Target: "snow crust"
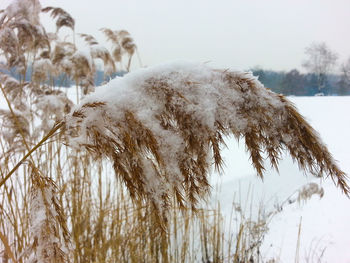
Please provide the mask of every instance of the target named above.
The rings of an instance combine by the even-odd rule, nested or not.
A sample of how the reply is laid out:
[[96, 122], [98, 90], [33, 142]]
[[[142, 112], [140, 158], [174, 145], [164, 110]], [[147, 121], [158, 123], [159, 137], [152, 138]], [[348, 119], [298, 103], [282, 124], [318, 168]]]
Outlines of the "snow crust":
[[[189, 112], [195, 115], [198, 120], [206, 125], [210, 128], [214, 128], [216, 114], [220, 114], [223, 123], [234, 122], [239, 130], [244, 130], [247, 125], [247, 120], [238, 114], [232, 104], [239, 104], [247, 102], [235, 89], [227, 90], [227, 84], [223, 81], [221, 72], [216, 72], [212, 69], [202, 64], [193, 63], [185, 61], [177, 61], [169, 63], [163, 64], [150, 68], [138, 70], [123, 77], [118, 77], [107, 84], [97, 88], [95, 93], [91, 94], [81, 101], [80, 105], [91, 103], [98, 101], [106, 102], [108, 106], [108, 110], [107, 114], [113, 115], [115, 119], [122, 117], [123, 109], [130, 109], [137, 113], [137, 116], [151, 128], [154, 128], [154, 114], [163, 110], [164, 105], [158, 101], [156, 96], [148, 96], [145, 87], [145, 82], [151, 78], [162, 79], [174, 90], [182, 94], [190, 103], [183, 105], [185, 112]], [[261, 104], [261, 106], [266, 106], [270, 105], [278, 108], [283, 106], [280, 100], [270, 94], [273, 93], [261, 88], [256, 99], [249, 100], [250, 105], [244, 105], [248, 108]], [[194, 87], [189, 87], [185, 85], [187, 80], [193, 83]], [[216, 109], [220, 107], [224, 110], [220, 113]], [[258, 86], [264, 87], [259, 82]], [[251, 74], [249, 77], [254, 78]], [[78, 110], [79, 106], [74, 109]]]

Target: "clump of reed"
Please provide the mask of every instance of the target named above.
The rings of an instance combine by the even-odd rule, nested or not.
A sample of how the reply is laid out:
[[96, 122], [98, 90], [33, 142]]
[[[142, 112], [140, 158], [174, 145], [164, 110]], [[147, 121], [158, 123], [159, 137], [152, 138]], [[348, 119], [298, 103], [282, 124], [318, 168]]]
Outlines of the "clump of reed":
[[[198, 200], [202, 200], [209, 192], [208, 174], [212, 163], [219, 172], [222, 165], [221, 149], [224, 144], [223, 138], [228, 135], [233, 135], [238, 139], [243, 137], [253, 165], [259, 176], [263, 177], [265, 153], [274, 168], [278, 170], [278, 160], [286, 149], [301, 168], [317, 176], [330, 176], [345, 194], [350, 193], [345, 174], [341, 171], [314, 129], [310, 126], [287, 99], [266, 89], [254, 78], [248, 74], [211, 69], [201, 65], [185, 64], [178, 67], [170, 65], [156, 69], [150, 69], [135, 73], [130, 73], [123, 79], [110, 82], [109, 89], [86, 98], [64, 121], [71, 145], [82, 146], [100, 158], [108, 157], [113, 162], [115, 173], [125, 184], [132, 198], [152, 204], [160, 219], [165, 222], [170, 200], [174, 197], [180, 207], [192, 207], [195, 211]], [[123, 92], [119, 94], [118, 85]], [[127, 84], [128, 90], [123, 89]]]
[[[88, 183], [91, 178], [89, 172], [94, 169], [101, 178], [109, 178], [109, 172], [98, 173], [96, 168], [104, 165], [94, 162], [80, 151], [72, 151], [65, 147], [65, 139], [59, 135], [37, 148], [35, 152], [31, 150], [52, 127], [66, 115], [74, 105], [72, 96], [67, 96], [67, 89], [58, 87], [62, 83], [54, 83], [53, 78], [65, 73], [64, 77], [75, 80], [78, 85], [86, 83], [91, 87], [91, 81], [95, 68], [95, 59], [100, 59], [106, 64], [105, 71], [109, 74], [114, 73], [117, 69], [109, 52], [101, 46], [92, 46], [87, 54], [79, 53], [74, 43], [75, 35], [74, 30], [75, 22], [68, 12], [60, 8], [50, 7], [42, 9], [39, 1], [15, 1], [8, 7], [1, 11], [0, 26], [0, 55], [3, 62], [1, 66], [7, 73], [0, 72], [0, 84], [2, 97], [8, 104], [8, 109], [1, 109], [0, 163], [0, 238], [0, 255], [4, 262], [73, 262], [86, 262], [105, 259], [111, 261], [116, 253], [113, 249], [121, 250], [119, 240], [122, 236], [114, 226], [128, 222], [123, 213], [114, 212], [115, 201], [121, 193], [104, 189], [109, 182], [118, 189], [117, 183], [103, 180], [92, 184]], [[47, 32], [41, 23], [39, 15], [41, 11], [50, 14], [56, 20], [57, 32]], [[62, 40], [59, 33], [62, 27], [70, 28], [73, 33], [72, 41]], [[124, 203], [126, 211], [134, 206], [126, 197], [119, 200]], [[10, 170], [17, 163], [19, 168], [9, 177]], [[100, 189], [101, 197], [94, 194], [98, 184]], [[28, 161], [19, 161], [24, 154], [28, 157]], [[103, 225], [111, 231], [100, 232]], [[26, 78], [31, 68], [31, 77], [28, 82]], [[84, 169], [80, 165], [80, 160], [84, 160]], [[119, 70], [124, 70], [120, 64]], [[69, 231], [71, 238], [67, 239]], [[117, 246], [112, 246], [115, 240]], [[83, 247], [83, 250], [73, 249]]]

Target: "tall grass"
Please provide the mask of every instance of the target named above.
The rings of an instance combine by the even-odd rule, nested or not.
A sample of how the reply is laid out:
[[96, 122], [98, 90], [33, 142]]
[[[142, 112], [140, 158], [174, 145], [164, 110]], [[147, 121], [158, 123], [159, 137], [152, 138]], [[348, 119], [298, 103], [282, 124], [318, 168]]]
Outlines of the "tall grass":
[[[7, 63], [2, 65], [10, 72], [14, 70], [21, 76], [18, 81], [9, 74], [1, 73], [1, 91], [8, 104], [8, 110], [2, 109], [0, 113], [2, 118], [0, 144], [1, 149], [0, 228], [2, 262], [186, 262], [193, 262], [201, 252], [195, 244], [194, 229], [197, 222], [191, 211], [183, 211], [180, 215], [178, 208], [174, 207], [169, 218], [172, 227], [165, 229], [160, 228], [152, 208], [143, 202], [132, 202], [123, 184], [114, 177], [114, 172], [109, 164], [101, 160], [94, 160], [85, 151], [73, 150], [65, 146], [65, 138], [61, 133], [55, 134], [51, 127], [68, 113], [81, 94], [86, 94], [93, 89], [92, 77], [96, 68], [94, 59], [101, 59], [105, 66], [105, 73], [110, 74], [122, 69], [123, 57], [127, 58], [126, 70], [129, 70], [132, 57], [137, 49], [129, 33], [124, 30], [118, 31], [104, 28], [103, 31], [112, 43], [112, 53], [98, 44], [92, 36], [80, 34], [90, 45], [90, 54], [79, 52], [74, 43], [75, 35], [74, 31], [75, 21], [66, 11], [60, 8], [48, 7], [41, 10], [49, 13], [56, 20], [57, 32], [46, 32], [40, 22], [39, 16], [41, 7], [39, 1], [14, 1], [13, 5], [2, 11], [0, 36], [2, 55]], [[67, 95], [67, 89], [58, 87], [52, 78], [63, 73], [76, 82], [78, 88], [83, 90], [76, 93], [77, 99]], [[72, 28], [73, 41], [61, 40], [59, 33], [62, 27]], [[25, 77], [30, 66], [33, 68], [31, 82], [26, 82]]]
[[[0, 65], [8, 73], [0, 72], [1, 93], [7, 104], [7, 109], [1, 109], [0, 164], [0, 255], [3, 262], [201, 262], [258, 262], [262, 260], [260, 248], [264, 235], [268, 230], [269, 219], [276, 211], [252, 220], [243, 213], [238, 204], [234, 205], [233, 213], [238, 219], [236, 227], [232, 225], [232, 217], [227, 223], [221, 214], [219, 205], [213, 209], [200, 207], [196, 210], [189, 208], [180, 201], [182, 192], [167, 197], [166, 217], [160, 214], [147, 198], [134, 198], [143, 192], [131, 191], [129, 185], [137, 184], [115, 176], [116, 167], [101, 156], [92, 155], [83, 148], [73, 149], [68, 146], [67, 133], [62, 132], [63, 120], [79, 100], [94, 89], [93, 81], [97, 59], [102, 60], [107, 76], [121, 69], [130, 70], [132, 58], [137, 52], [137, 47], [129, 33], [124, 30], [101, 29], [112, 44], [112, 51], [101, 46], [93, 36], [86, 34], [79, 34], [89, 45], [89, 52], [79, 51], [75, 44], [75, 20], [62, 8], [48, 7], [42, 9], [38, 0], [15, 0], [9, 7], [1, 12], [0, 27], [0, 42], [1, 56], [5, 62]], [[347, 187], [342, 174], [329, 158], [327, 150], [323, 148], [322, 155], [313, 137], [302, 136], [306, 148], [312, 144], [313, 153], [317, 152], [316, 163], [333, 173], [345, 192]], [[257, 133], [250, 133], [246, 144], [252, 152], [252, 158], [258, 172], [262, 172], [261, 159], [256, 148]], [[76, 82], [75, 98], [67, 90], [54, 83], [54, 78], [63, 74]], [[40, 22], [41, 12], [50, 14], [55, 21], [57, 27], [55, 32], [47, 32]], [[220, 165], [219, 144], [226, 133], [223, 129], [211, 139], [217, 164]], [[310, 134], [310, 128], [290, 107], [292, 126], [302, 122], [304, 129], [297, 132]], [[60, 31], [63, 26], [72, 30], [72, 42], [61, 38]], [[202, 190], [193, 184], [188, 196], [192, 204]], [[153, 86], [158, 95], [167, 92], [167, 87]], [[315, 163], [305, 152], [305, 161], [301, 166], [309, 164], [313, 167]], [[31, 81], [27, 82], [25, 77], [30, 66], [32, 70]], [[296, 159], [300, 160], [297, 149], [289, 148]], [[19, 81], [10, 75], [14, 70], [20, 75]], [[279, 154], [269, 147], [272, 160]], [[196, 153], [204, 150], [192, 143]], [[249, 80], [239, 79], [239, 84], [244, 86], [242, 82], [253, 83]], [[231, 82], [232, 75], [224, 73]], [[304, 199], [311, 196], [307, 194], [299, 198]], [[227, 235], [226, 226], [232, 230]], [[79, 118], [79, 109], [74, 115]], [[180, 112], [175, 112], [182, 121]], [[163, 114], [165, 119], [170, 116]]]

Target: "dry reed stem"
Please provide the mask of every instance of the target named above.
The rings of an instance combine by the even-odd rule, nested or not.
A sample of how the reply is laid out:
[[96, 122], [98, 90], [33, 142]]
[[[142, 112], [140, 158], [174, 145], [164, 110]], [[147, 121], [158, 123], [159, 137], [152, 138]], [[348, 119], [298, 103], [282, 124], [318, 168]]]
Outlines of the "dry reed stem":
[[1, 233], [1, 230], [0, 233], [0, 238], [5, 248], [5, 249], [4, 253], [14, 262], [12, 263], [16, 263], [17, 262], [13, 253], [5, 235]]
[[299, 263], [300, 261], [300, 248], [301, 234], [302, 218], [301, 216], [300, 219], [298, 229], [297, 243], [296, 246], [295, 259], [295, 263]]
[[55, 132], [59, 130], [64, 124], [63, 122], [59, 122], [61, 123], [57, 123], [36, 145], [33, 148], [29, 150], [27, 154], [25, 154], [22, 158], [11, 170], [0, 182], [0, 188], [11, 176], [24, 162], [28, 157], [40, 147], [49, 139], [55, 134]]
[[243, 233], [244, 227], [243, 223], [242, 225], [241, 223], [238, 234], [237, 235], [236, 247], [234, 257], [233, 263], [234, 261], [234, 263], [239, 262], [239, 258], [240, 252], [239, 252], [241, 245], [241, 241]]

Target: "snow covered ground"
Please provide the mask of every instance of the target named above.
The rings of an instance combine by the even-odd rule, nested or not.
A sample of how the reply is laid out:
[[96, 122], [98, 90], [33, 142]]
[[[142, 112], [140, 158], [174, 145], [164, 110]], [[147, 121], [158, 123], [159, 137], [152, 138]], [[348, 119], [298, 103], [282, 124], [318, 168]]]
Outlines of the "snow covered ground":
[[[224, 214], [227, 221], [231, 212], [232, 203], [234, 196], [241, 196], [243, 206], [250, 204], [245, 204], [248, 188], [253, 199], [253, 206], [255, 210], [262, 201], [267, 210], [273, 210], [273, 205], [283, 201], [299, 188], [309, 182], [316, 182], [324, 188], [325, 193], [322, 199], [315, 195], [310, 200], [303, 204], [294, 203], [284, 207], [283, 211], [275, 216], [269, 225], [270, 230], [265, 238], [262, 248], [263, 258], [267, 260], [273, 258], [278, 259], [282, 262], [332, 262], [343, 263], [350, 262], [350, 200], [335, 187], [332, 180], [328, 178], [322, 181], [309, 175], [305, 176], [303, 172], [298, 169], [298, 165], [292, 161], [288, 155], [280, 162], [280, 174], [272, 170], [266, 170], [264, 182], [256, 176], [245, 151], [243, 142], [238, 143], [233, 139], [228, 139], [228, 148], [224, 153], [226, 166], [223, 176], [214, 175], [211, 182], [218, 185], [219, 193], [212, 196], [218, 196]], [[350, 97], [289, 97], [295, 103], [298, 109], [318, 132], [330, 151], [338, 162], [340, 167], [346, 174], [350, 175]], [[300, 261], [295, 261], [297, 246], [299, 223], [301, 222], [300, 247], [298, 252]]]

